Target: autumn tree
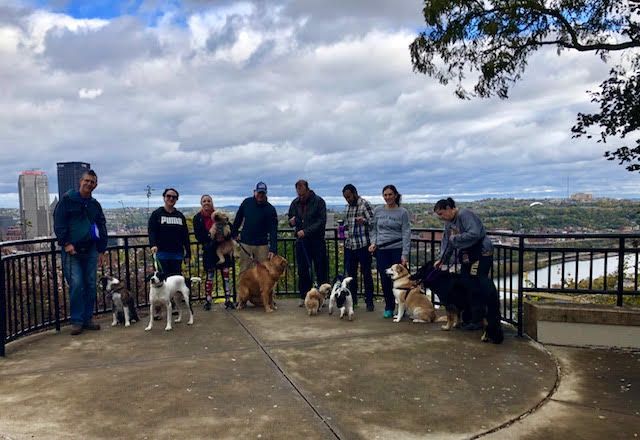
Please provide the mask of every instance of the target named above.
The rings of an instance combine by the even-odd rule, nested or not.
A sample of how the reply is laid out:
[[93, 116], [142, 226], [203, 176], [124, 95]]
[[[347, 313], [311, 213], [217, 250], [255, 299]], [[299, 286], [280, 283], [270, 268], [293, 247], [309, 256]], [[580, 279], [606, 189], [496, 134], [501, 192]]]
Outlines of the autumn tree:
[[[640, 170], [640, 141], [638, 134], [640, 119], [640, 16], [640, 0], [425, 0], [423, 14], [427, 26], [409, 46], [413, 70], [438, 79], [443, 85], [455, 80], [457, 85], [455, 94], [462, 99], [498, 97], [504, 99], [508, 97], [509, 88], [520, 79], [526, 68], [529, 56], [539, 49], [548, 46], [554, 47], [559, 55], [566, 50], [594, 53], [607, 63], [615, 52], [617, 61], [610, 71], [609, 78], [602, 82], [598, 91], [590, 92], [592, 102], [599, 104], [599, 111], [595, 113], [579, 113], [572, 131], [574, 137], [597, 135], [598, 142], [606, 143], [611, 137], [622, 144], [603, 153], [608, 160], [616, 160], [630, 171]], [[478, 75], [471, 91], [462, 84], [468, 74]]]

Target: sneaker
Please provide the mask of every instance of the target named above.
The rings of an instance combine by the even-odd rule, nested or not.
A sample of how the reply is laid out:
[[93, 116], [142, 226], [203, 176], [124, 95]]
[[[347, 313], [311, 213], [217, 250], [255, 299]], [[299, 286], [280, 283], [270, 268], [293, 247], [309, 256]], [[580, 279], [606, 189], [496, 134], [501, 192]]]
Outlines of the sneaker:
[[82, 329], [87, 330], [96, 331], [101, 329], [100, 324], [94, 323], [95, 322], [91, 322], [83, 324]]
[[82, 333], [83, 331], [83, 327], [79, 325], [72, 325], [70, 334], [73, 335], [78, 335]]
[[205, 301], [204, 306], [205, 307], [203, 307], [205, 311], [210, 311], [212, 309], [212, 305], [210, 301]]
[[232, 301], [228, 300], [229, 301], [225, 301], [225, 309], [235, 310], [234, 309], [236, 308], [234, 303]]
[[370, 303], [372, 304], [367, 304], [366, 307], [367, 312], [373, 312], [375, 309], [374, 304]]
[[393, 311], [389, 310], [385, 310], [383, 314], [383, 318], [386, 319], [392, 318], [393, 316]]
[[461, 329], [467, 331], [474, 331], [482, 329], [483, 327], [481, 323], [468, 323], [462, 326], [461, 325]]

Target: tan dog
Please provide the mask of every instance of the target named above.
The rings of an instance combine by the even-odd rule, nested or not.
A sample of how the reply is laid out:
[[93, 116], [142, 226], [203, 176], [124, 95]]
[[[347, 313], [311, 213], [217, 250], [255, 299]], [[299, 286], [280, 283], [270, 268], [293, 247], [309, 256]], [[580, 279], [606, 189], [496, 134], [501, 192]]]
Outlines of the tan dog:
[[393, 291], [398, 307], [398, 313], [394, 318], [394, 322], [399, 322], [406, 311], [409, 318], [416, 322], [434, 322], [436, 318], [436, 314], [434, 306], [427, 296], [421, 292], [420, 288], [415, 281], [410, 279], [410, 274], [407, 268], [400, 264], [394, 264], [384, 272], [393, 279]]
[[256, 266], [246, 270], [240, 275], [238, 285], [238, 309], [243, 309], [248, 301], [257, 306], [264, 306], [265, 312], [273, 312], [274, 308], [273, 289], [278, 280], [285, 271], [287, 264], [287, 260], [278, 255], [274, 255], [272, 258], [261, 263], [257, 263]]
[[217, 264], [221, 264], [225, 263], [227, 254], [231, 259], [234, 256], [235, 242], [231, 237], [231, 228], [228, 215], [221, 211], [214, 211], [211, 215], [213, 221], [214, 221], [213, 225], [209, 231], [211, 238], [217, 243], [216, 254], [218, 256], [218, 260]]
[[309, 316], [316, 315], [318, 314], [326, 299], [329, 294], [331, 293], [332, 287], [330, 284], [326, 283], [317, 288], [313, 288], [308, 291], [304, 303], [306, 308]]

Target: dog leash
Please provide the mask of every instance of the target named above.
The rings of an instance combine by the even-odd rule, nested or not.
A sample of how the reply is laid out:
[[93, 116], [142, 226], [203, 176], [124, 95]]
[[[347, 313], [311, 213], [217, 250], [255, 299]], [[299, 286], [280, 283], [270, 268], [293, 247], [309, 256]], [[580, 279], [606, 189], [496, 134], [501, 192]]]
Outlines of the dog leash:
[[313, 288], [317, 288], [318, 286], [317, 282], [314, 278], [313, 267], [312, 265], [305, 245], [303, 239], [298, 238], [297, 240], [300, 244], [309, 269], [309, 275], [312, 282], [312, 286]]
[[159, 272], [162, 272], [162, 266], [158, 258], [157, 257], [157, 253], [154, 253], [152, 254], [153, 260], [154, 269]]

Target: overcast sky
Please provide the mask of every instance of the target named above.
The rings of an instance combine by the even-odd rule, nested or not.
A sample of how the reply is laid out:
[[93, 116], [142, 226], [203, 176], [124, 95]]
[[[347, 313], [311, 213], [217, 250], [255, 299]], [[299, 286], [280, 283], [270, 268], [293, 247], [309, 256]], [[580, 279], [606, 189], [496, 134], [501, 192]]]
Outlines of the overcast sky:
[[18, 207], [17, 183], [20, 170], [41, 169], [48, 173], [50, 193], [57, 193], [56, 161], [88, 161], [99, 175], [99, 186], [94, 195], [106, 206], [147, 206], [145, 186], [153, 186], [152, 205], [161, 205], [160, 190], [171, 185], [181, 192], [180, 206], [197, 204], [201, 193], [211, 193], [217, 205], [237, 204], [261, 179], [268, 184], [270, 201], [282, 205], [294, 198], [294, 182], [302, 177], [331, 204], [342, 203], [341, 188], [351, 182], [374, 203], [381, 203], [382, 186], [393, 183], [408, 201], [434, 201], [446, 195], [462, 200], [490, 197], [562, 197], [574, 192], [591, 192], [595, 196], [640, 197], [640, 176], [602, 158], [604, 146], [587, 139], [572, 140], [570, 130], [578, 111], [593, 111], [586, 90], [595, 90], [610, 68], [594, 55], [541, 51], [531, 59], [523, 80], [512, 90], [509, 100], [457, 100], [452, 89], [411, 70], [408, 47], [422, 25], [420, 0], [332, 0], [250, 1], [126, 0], [120, 1], [0, 0], [0, 207]]

